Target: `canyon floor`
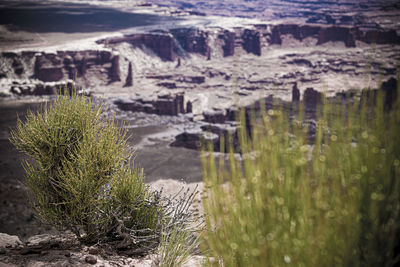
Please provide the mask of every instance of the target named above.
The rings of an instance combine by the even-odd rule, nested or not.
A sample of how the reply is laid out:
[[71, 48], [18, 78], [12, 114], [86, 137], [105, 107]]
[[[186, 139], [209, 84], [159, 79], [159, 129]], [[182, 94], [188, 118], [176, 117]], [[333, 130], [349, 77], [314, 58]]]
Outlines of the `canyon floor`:
[[131, 135], [130, 144], [135, 151], [137, 164], [145, 169], [146, 181], [159, 188], [164, 186], [171, 195], [178, 187], [188, 185], [192, 187], [202, 179], [199, 148], [202, 137], [212, 141], [217, 146], [219, 136], [235, 132], [236, 126], [234, 111], [241, 107], [248, 109], [259, 104], [261, 99], [277, 103], [290, 103], [302, 100], [313, 107], [323, 94], [330, 98], [345, 93], [360, 95], [363, 89], [378, 89], [381, 82], [396, 78], [400, 59], [400, 5], [395, 1], [286, 1], [282, 0], [264, 1], [164, 1], [152, 0], [147, 2], [114, 0], [107, 1], [0, 1], [0, 232], [18, 235], [23, 240], [35, 234], [53, 232], [51, 228], [37, 225], [32, 212], [28, 207], [20, 162], [23, 158], [8, 141], [10, 129], [15, 126], [17, 115], [23, 116], [28, 108], [36, 109], [44, 101], [50, 101], [60, 86], [72, 87], [75, 82], [82, 91], [104, 101], [106, 114], [115, 114], [118, 121], [124, 122]]

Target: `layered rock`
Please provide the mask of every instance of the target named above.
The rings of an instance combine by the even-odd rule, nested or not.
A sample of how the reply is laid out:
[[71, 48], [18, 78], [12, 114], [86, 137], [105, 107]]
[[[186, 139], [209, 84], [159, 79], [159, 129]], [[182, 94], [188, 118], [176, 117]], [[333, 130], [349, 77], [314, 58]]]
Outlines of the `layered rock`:
[[179, 93], [174, 95], [169, 94], [163, 95], [159, 95], [156, 99], [150, 98], [132, 98], [127, 100], [123, 99], [120, 99], [114, 102], [121, 110], [136, 112], [143, 112], [153, 114], [162, 115], [166, 115], [175, 116], [179, 114], [183, 114], [186, 112], [184, 106], [184, 94]]
[[16, 95], [24, 96], [33, 95], [39, 96], [46, 95], [54, 95], [60, 92], [62, 93], [66, 90], [70, 92], [75, 88], [74, 82], [71, 80], [67, 80], [55, 82], [44, 82], [35, 80], [27, 81], [20, 81], [16, 80], [11, 82], [8, 86], [10, 87], [10, 92]]
[[219, 136], [216, 134], [209, 132], [205, 132], [201, 130], [194, 130], [192, 131], [186, 131], [176, 136], [174, 141], [170, 145], [174, 147], [183, 147], [191, 149], [199, 150], [203, 147], [210, 143], [211, 143], [213, 148], [216, 150], [218, 146], [219, 142]]
[[321, 28], [321, 29], [318, 35], [318, 45], [331, 41], [335, 42], [336, 41], [342, 41], [346, 46], [347, 47], [356, 47], [355, 41], [356, 39], [354, 35], [354, 33], [355, 29], [348, 28], [342, 27], [329, 27], [327, 28]]
[[246, 29], [242, 34], [241, 38], [243, 42], [242, 46], [246, 52], [255, 54], [256, 55], [261, 56], [261, 41], [260, 32], [256, 31], [251, 31], [253, 30]]
[[99, 40], [98, 39], [97, 43], [101, 43], [109, 45], [112, 44], [124, 43], [124, 42], [132, 44], [134, 47], [138, 47], [145, 46], [153, 50], [158, 56], [164, 60], [172, 61], [175, 59], [174, 48], [174, 39], [171, 33], [142, 33], [140, 34], [134, 34], [126, 35], [123, 37], [110, 38]]
[[400, 37], [395, 30], [382, 31], [374, 30], [370, 30], [365, 33], [365, 34], [362, 39], [365, 42], [369, 44], [400, 44]]
[[87, 50], [83, 51], [68, 51], [46, 52], [42, 52], [28, 51], [16, 53], [12, 52], [3, 52], [0, 57], [13, 59], [11, 66], [8, 68], [12, 68], [17, 77], [13, 76], [12, 73], [7, 73], [4, 78], [35, 78], [44, 82], [54, 82], [69, 79], [77, 79], [86, 75], [89, 69], [99, 69], [108, 72], [112, 68], [113, 70], [110, 79], [114, 79], [114, 72], [119, 71], [119, 66], [110, 51], [106, 50], [102, 51], [96, 50]]
[[223, 56], [225, 57], [229, 56], [233, 56], [235, 52], [235, 33], [227, 30], [226, 30], [222, 32], [224, 33], [219, 34], [218, 37], [219, 39], [223, 40], [222, 51], [223, 49]]
[[[362, 30], [356, 27], [344, 26], [330, 26], [318, 24], [275, 24], [262, 23], [252, 25], [245, 27], [238, 27], [233, 30], [221, 28], [216, 31], [207, 29], [203, 30], [195, 28], [173, 28], [168, 31], [133, 34], [126, 35], [122, 37], [114, 37], [96, 41], [107, 45], [113, 45], [126, 42], [131, 44], [135, 47], [145, 46], [150, 49], [162, 59], [168, 61], [172, 61], [177, 58], [186, 57], [192, 53], [200, 54], [211, 60], [211, 49], [217, 51], [222, 50], [222, 57], [226, 57], [235, 55], [236, 48], [241, 47], [245, 52], [261, 56], [263, 47], [273, 45], [282, 45], [282, 41], [285, 36], [289, 35], [300, 42], [307, 38], [314, 38], [317, 45], [321, 45], [330, 42], [343, 42], [345, 46], [351, 48], [356, 47], [356, 41], [360, 41], [368, 43], [389, 44], [396, 44], [400, 43], [400, 38], [395, 31], [391, 30], [387, 31], [378, 29], [376, 30]], [[210, 40], [219, 40], [213, 44], [217, 47], [210, 47]], [[180, 66], [179, 61], [177, 66]]]
[[197, 53], [206, 56], [210, 53], [210, 50], [208, 36], [208, 32], [197, 29], [189, 28], [183, 28], [179, 29], [172, 29], [171, 32], [180, 45], [186, 52], [191, 53]]

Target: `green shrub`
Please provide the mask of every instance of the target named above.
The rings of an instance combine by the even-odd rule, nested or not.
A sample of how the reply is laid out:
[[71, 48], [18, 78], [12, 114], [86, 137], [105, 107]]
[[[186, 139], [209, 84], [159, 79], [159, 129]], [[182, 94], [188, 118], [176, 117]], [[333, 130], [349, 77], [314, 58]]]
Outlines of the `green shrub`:
[[[384, 112], [384, 97], [378, 96], [375, 107], [357, 102], [345, 105], [326, 103], [322, 112], [317, 117], [315, 140], [311, 142], [302, 122], [301, 111], [293, 121], [281, 110], [262, 111], [261, 121], [253, 115], [251, 137], [243, 130], [239, 134], [242, 158], [238, 161], [231, 148], [227, 165], [221, 158], [218, 165], [211, 151], [210, 156], [202, 155], [206, 190], [203, 201], [206, 217], [205, 247], [215, 259], [210, 265], [237, 266], [393, 266], [397, 256], [395, 250], [399, 244], [400, 208], [400, 109], [398, 100], [389, 112]], [[242, 111], [241, 122], [245, 121]], [[241, 129], [247, 128], [242, 124]]]
[[128, 151], [126, 131], [115, 126], [114, 119], [108, 116], [104, 118], [102, 114], [102, 105], [73, 92], [71, 95], [57, 96], [52, 104], [47, 104], [35, 114], [29, 110], [25, 122], [18, 120], [17, 127], [11, 134], [11, 142], [21, 151], [31, 157], [23, 163], [26, 173], [26, 185], [32, 198], [32, 206], [41, 220], [52, 225], [61, 230], [72, 230], [84, 243], [106, 242], [129, 254], [143, 254], [159, 246], [161, 234], [166, 237], [171, 233], [165, 230], [162, 234], [162, 229], [170, 229], [176, 224], [181, 232], [185, 232], [187, 227], [191, 223], [189, 208], [181, 208], [190, 206], [192, 198], [185, 198], [175, 201], [161, 197], [161, 192], [150, 190], [143, 182], [143, 171], [134, 167]]

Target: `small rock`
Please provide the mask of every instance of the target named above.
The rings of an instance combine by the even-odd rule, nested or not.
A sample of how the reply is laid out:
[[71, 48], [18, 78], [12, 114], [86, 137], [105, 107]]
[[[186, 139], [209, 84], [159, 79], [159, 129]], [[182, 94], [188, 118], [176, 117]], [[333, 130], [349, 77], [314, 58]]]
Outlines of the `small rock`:
[[89, 247], [89, 254], [96, 255], [100, 252], [99, 251], [98, 248], [94, 247]]
[[14, 248], [20, 246], [18, 245], [22, 245], [22, 243], [18, 237], [19, 236], [4, 234], [5, 233], [0, 233], [0, 248]]
[[85, 257], [85, 261], [90, 264], [96, 264], [97, 262], [97, 258], [94, 256], [92, 255], [88, 255]]
[[69, 251], [65, 251], [64, 254], [65, 257], [70, 257], [71, 256], [71, 252]]

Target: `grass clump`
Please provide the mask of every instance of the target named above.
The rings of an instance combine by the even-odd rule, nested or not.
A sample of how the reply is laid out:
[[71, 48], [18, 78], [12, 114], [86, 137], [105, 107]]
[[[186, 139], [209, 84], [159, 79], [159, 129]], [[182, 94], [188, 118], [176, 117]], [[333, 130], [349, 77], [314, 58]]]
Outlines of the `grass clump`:
[[11, 142], [21, 151], [31, 158], [23, 163], [26, 174], [26, 185], [30, 193], [33, 207], [39, 219], [61, 230], [71, 230], [84, 243], [99, 243], [106, 242], [130, 255], [146, 253], [159, 246], [161, 235], [168, 237], [171, 233], [160, 230], [169, 229], [173, 223], [178, 224], [180, 231], [185, 232], [190, 220], [190, 212], [182, 207], [190, 205], [190, 200], [186, 198], [172, 204], [171, 200], [161, 197], [161, 192], [149, 189], [143, 182], [143, 170], [134, 167], [127, 145], [126, 130], [116, 127], [113, 117], [102, 115], [102, 104], [74, 93], [57, 96], [54, 102], [44, 105], [40, 111], [36, 113], [29, 111], [24, 122], [19, 119], [16, 128], [11, 134]]
[[[400, 108], [398, 100], [389, 111], [384, 109], [384, 97], [379, 95], [374, 106], [367, 106], [365, 101], [354, 101], [354, 104], [340, 105], [325, 103], [323, 113], [317, 113], [315, 139], [310, 143], [310, 137], [304, 127], [301, 118], [290, 121], [282, 110], [270, 110], [262, 114], [261, 122], [252, 117], [251, 138], [245, 130], [239, 132], [242, 160], [237, 160], [231, 148], [228, 167], [223, 159], [217, 164], [211, 152], [208, 158], [203, 155], [203, 161], [206, 195], [203, 201], [206, 217], [206, 231], [203, 243], [215, 259], [210, 265], [237, 266], [393, 266], [398, 259], [400, 215], [400, 144], [398, 136], [400, 132]], [[245, 121], [243, 113], [241, 121]], [[246, 129], [243, 123], [241, 129]]]

